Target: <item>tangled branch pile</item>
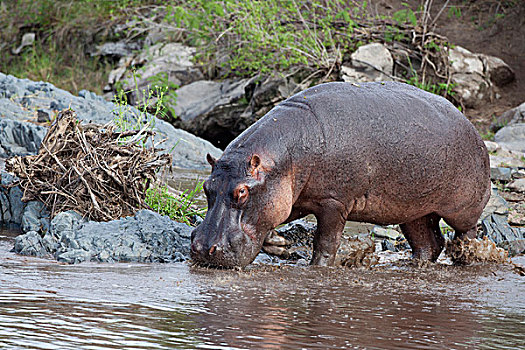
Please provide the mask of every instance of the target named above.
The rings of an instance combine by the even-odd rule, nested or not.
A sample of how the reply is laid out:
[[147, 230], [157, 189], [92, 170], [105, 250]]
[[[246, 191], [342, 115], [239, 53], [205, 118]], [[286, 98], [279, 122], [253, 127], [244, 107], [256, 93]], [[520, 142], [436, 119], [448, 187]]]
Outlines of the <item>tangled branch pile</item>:
[[167, 154], [158, 154], [154, 147], [148, 148], [138, 145], [137, 140], [147, 138], [153, 142], [153, 132], [145, 129], [120, 132], [115, 131], [115, 127], [110, 125], [103, 126], [95, 124], [81, 124], [72, 110], [67, 110], [60, 113], [44, 139], [37, 155], [9, 158], [6, 163], [7, 170], [13, 172], [20, 178], [19, 184], [23, 191], [23, 201], [36, 200], [42, 201], [51, 212], [51, 217], [62, 211], [75, 210], [87, 218], [98, 221], [106, 221], [134, 214], [140, 208], [147, 207], [144, 201], [147, 189], [155, 177], [156, 171], [160, 168], [171, 164], [171, 156]]

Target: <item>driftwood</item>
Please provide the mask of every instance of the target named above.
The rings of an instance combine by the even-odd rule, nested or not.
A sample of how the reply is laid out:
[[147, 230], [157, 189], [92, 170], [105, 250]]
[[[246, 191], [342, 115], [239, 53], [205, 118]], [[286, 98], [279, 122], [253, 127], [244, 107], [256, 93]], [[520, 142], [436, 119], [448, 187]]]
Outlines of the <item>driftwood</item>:
[[160, 168], [171, 164], [171, 156], [167, 154], [159, 154], [153, 146], [149, 148], [138, 144], [137, 140], [149, 139], [153, 142], [153, 132], [147, 129], [118, 132], [114, 125], [81, 124], [72, 109], [61, 112], [43, 140], [37, 155], [9, 158], [6, 163], [6, 169], [19, 177], [18, 183], [23, 191], [22, 201], [38, 200], [43, 202], [50, 211], [52, 218], [61, 211], [74, 210], [90, 220], [107, 221], [134, 214], [138, 209], [147, 207], [144, 200], [149, 184], [155, 180], [155, 174]]

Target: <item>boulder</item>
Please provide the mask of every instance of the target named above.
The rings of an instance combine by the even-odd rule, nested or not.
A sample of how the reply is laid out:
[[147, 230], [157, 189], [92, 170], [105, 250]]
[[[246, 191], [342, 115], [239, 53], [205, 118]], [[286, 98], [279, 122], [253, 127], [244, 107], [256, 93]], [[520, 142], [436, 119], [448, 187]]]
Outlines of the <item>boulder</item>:
[[512, 228], [507, 222], [507, 218], [504, 216], [496, 214], [491, 214], [482, 221], [483, 236], [486, 236], [498, 246], [507, 250], [511, 256], [523, 253], [525, 250], [525, 240], [519, 229]]
[[248, 108], [248, 99], [245, 91], [253, 89], [254, 79], [242, 79], [240, 80], [228, 80], [220, 82], [200, 80], [184, 86], [176, 90], [177, 102], [171, 107], [177, 116], [173, 124], [209, 141], [223, 148], [239, 134], [255, 121], [251, 113], [243, 114]]
[[521, 123], [525, 123], [525, 102], [518, 106], [503, 113], [496, 121], [491, 124], [490, 129], [494, 132], [505, 126], [515, 124]]
[[379, 43], [373, 43], [361, 46], [351, 55], [351, 60], [350, 65], [343, 65], [341, 68], [342, 80], [346, 82], [360, 82], [379, 81], [392, 80], [393, 68], [394, 61], [390, 52], [385, 46]]
[[95, 50], [91, 54], [91, 56], [108, 56], [112, 57], [117, 58], [125, 57], [131, 55], [135, 51], [141, 49], [142, 46], [137, 42], [131, 42], [126, 40], [122, 40], [117, 42], [107, 42], [96, 46]]
[[506, 63], [498, 58], [481, 54], [475, 54], [460, 46], [456, 46], [449, 50], [448, 57], [450, 64], [451, 82], [455, 84], [454, 90], [458, 95], [466, 107], [474, 107], [484, 101], [489, 101], [494, 94], [494, 86], [503, 86], [514, 80], [514, 73]]
[[6, 158], [14, 156], [23, 156], [37, 153], [40, 145], [47, 132], [47, 128], [33, 124], [16, 120], [4, 119], [0, 119], [0, 158]]
[[520, 178], [522, 179], [517, 179], [508, 184], [507, 187], [509, 189], [516, 192], [525, 193], [525, 178]]
[[[210, 153], [215, 157], [221, 156], [221, 151], [206, 141], [183, 130], [177, 129], [165, 121], [139, 111], [134, 107], [116, 105], [91, 92], [83, 90], [76, 97], [68, 92], [57, 88], [51, 84], [42, 82], [35, 82], [25, 79], [21, 79], [0, 73], [0, 112], [3, 117], [0, 121], [11, 128], [0, 128], [0, 133], [4, 132], [0, 138], [0, 157], [33, 153], [37, 151], [46, 129], [25, 121], [36, 121], [38, 109], [56, 112], [71, 107], [82, 121], [103, 124], [111, 122], [118, 118], [126, 120], [132, 125], [151, 121], [158, 135], [156, 140], [167, 139], [161, 147], [172, 152], [174, 166], [187, 169], [207, 170], [209, 166], [205, 159], [206, 153]], [[11, 134], [4, 130], [14, 130]]]
[[43, 236], [35, 231], [31, 231], [16, 238], [14, 251], [20, 254], [44, 257], [53, 257], [59, 261], [69, 263], [77, 263], [85, 261], [115, 262], [119, 261], [140, 262], [171, 262], [184, 261], [189, 258], [190, 235], [192, 230], [190, 226], [173, 221], [167, 217], [148, 210], [141, 210], [134, 216], [106, 222], [85, 221], [78, 213], [71, 211], [60, 213], [51, 221], [50, 227]]
[[502, 128], [495, 134], [494, 139], [501, 147], [516, 152], [525, 153], [525, 123], [515, 123]]
[[509, 205], [505, 199], [501, 197], [498, 193], [497, 187], [493, 183], [491, 186], [491, 195], [488, 202], [483, 211], [478, 222], [479, 225], [482, 221], [486, 218], [493, 214], [504, 216], [508, 215], [509, 209]]
[[[154, 85], [162, 85], [170, 87], [179, 87], [190, 83], [194, 81], [203, 79], [203, 75], [201, 71], [195, 67], [193, 60], [196, 50], [195, 48], [186, 46], [179, 43], [158, 43], [144, 50], [135, 56], [130, 57], [128, 56], [119, 62], [119, 66], [110, 73], [108, 84], [105, 90], [109, 91], [114, 89], [117, 82], [121, 81], [123, 85], [122, 88], [126, 91], [133, 91], [128, 95], [132, 100], [131, 102], [136, 105], [142, 103], [144, 97], [143, 92], [147, 92], [151, 90], [155, 91]], [[134, 73], [131, 69], [135, 67], [140, 67]]]

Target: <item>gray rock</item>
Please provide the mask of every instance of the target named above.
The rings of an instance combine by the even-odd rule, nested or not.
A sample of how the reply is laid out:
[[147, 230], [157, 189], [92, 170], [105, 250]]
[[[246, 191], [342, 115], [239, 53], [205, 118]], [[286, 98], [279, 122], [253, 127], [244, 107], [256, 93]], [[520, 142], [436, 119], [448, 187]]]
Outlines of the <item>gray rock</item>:
[[490, 127], [492, 131], [496, 131], [505, 126], [515, 124], [521, 123], [525, 123], [525, 102], [518, 106], [505, 112], [493, 123], [492, 123]]
[[494, 137], [495, 141], [503, 148], [513, 151], [525, 153], [525, 123], [519, 123], [505, 126], [497, 132]]
[[513, 181], [507, 185], [507, 188], [511, 190], [516, 192], [520, 192], [525, 193], [525, 178], [521, 178]]
[[164, 216], [148, 210], [141, 210], [134, 216], [106, 222], [85, 221], [78, 213], [71, 211], [60, 213], [52, 220], [49, 231], [41, 238], [32, 231], [18, 237], [14, 250], [18, 253], [40, 256], [53, 256], [59, 261], [70, 263], [76, 263], [90, 260], [108, 262], [122, 261], [139, 262], [158, 262], [183, 261], [189, 259], [189, 247], [192, 228], [184, 224], [175, 222]]
[[523, 239], [521, 232], [512, 228], [507, 222], [506, 216], [496, 214], [492, 214], [486, 218], [482, 222], [483, 236], [487, 236], [491, 240], [499, 247], [509, 250], [509, 254], [514, 254], [521, 249], [522, 242], [510, 243], [516, 241], [522, 241]]
[[498, 214], [496, 215], [504, 216], [508, 215], [509, 209], [509, 205], [505, 199], [501, 197], [498, 193], [497, 187], [492, 183], [491, 192], [491, 196], [480, 217], [478, 224], [482, 223], [482, 221], [493, 214]]
[[31, 231], [25, 234], [17, 236], [15, 239], [14, 251], [22, 255], [30, 256], [47, 257], [50, 255], [46, 248], [44, 247], [41, 236], [35, 231]]
[[497, 152], [501, 148], [498, 143], [491, 141], [489, 141], [485, 140], [484, 142], [488, 152]]
[[342, 78], [344, 82], [358, 82], [379, 81], [392, 80], [393, 68], [393, 59], [389, 50], [383, 45], [379, 43], [373, 43], [361, 46], [351, 55], [351, 66], [345, 65], [341, 66]]
[[4, 119], [0, 119], [0, 157], [7, 158], [13, 156], [20, 156], [37, 153], [39, 146], [47, 131], [44, 127], [15, 120]]
[[500, 247], [508, 251], [510, 256], [513, 256], [525, 253], [525, 239], [517, 239], [512, 241], [504, 242], [500, 245]]
[[456, 85], [454, 89], [467, 107], [474, 107], [483, 101], [488, 101], [495, 93], [493, 87], [494, 85], [501, 86], [506, 85], [514, 79], [514, 74], [508, 65], [499, 58], [482, 54], [475, 54], [460, 46], [456, 46], [449, 50], [449, 56], [451, 80]]
[[374, 226], [371, 233], [375, 236], [381, 238], [386, 238], [394, 240], [398, 239], [398, 238], [402, 237], [402, 234], [398, 231], [394, 229], [390, 228], [386, 228], [379, 226], [375, 225], [377, 226]]
[[524, 166], [524, 162], [514, 156], [497, 156], [491, 155], [489, 156], [490, 162], [490, 167], [493, 168], [502, 167], [506, 167], [515, 168]]
[[175, 113], [180, 120], [184, 122], [190, 121], [201, 115], [205, 114], [216, 108], [230, 104], [240, 99], [244, 96], [244, 89], [248, 81], [246, 78], [240, 81], [230, 81], [218, 82], [201, 80], [182, 87], [176, 91], [178, 98], [177, 104], [173, 106]]
[[178, 118], [174, 122], [176, 126], [180, 127], [196, 135], [211, 141], [215, 144], [224, 147], [239, 134], [255, 121], [251, 115], [246, 116], [242, 115], [248, 107], [248, 100], [245, 93], [253, 83], [253, 79], [244, 79], [237, 81], [229, 80], [221, 82], [207, 81], [198, 81], [184, 86], [176, 91], [177, 95], [177, 103], [172, 107]]
[[20, 54], [25, 47], [33, 45], [33, 42], [34, 44], [36, 34], [34, 33], [25, 33], [22, 38], [21, 45], [11, 51], [15, 55], [16, 55]]
[[[158, 134], [156, 140], [167, 138], [167, 141], [161, 146], [167, 150], [172, 150], [174, 167], [192, 169], [208, 169], [209, 165], [205, 159], [206, 152], [220, 158], [221, 151], [206, 141], [192, 135], [185, 131], [177, 129], [165, 121], [141, 113], [133, 107], [127, 106], [121, 107], [107, 101], [93, 93], [84, 90], [80, 92], [78, 98], [66, 91], [56, 88], [52, 84], [21, 79], [0, 73], [0, 112], [4, 118], [0, 120], [0, 157], [36, 153], [46, 131], [44, 127], [21, 121], [34, 119], [36, 110], [40, 109], [57, 111], [71, 107], [82, 121], [104, 124], [114, 121], [116, 115], [120, 115], [133, 124], [140, 120], [149, 119], [153, 121], [154, 129]], [[1, 109], [4, 105], [11, 108]], [[26, 106], [22, 109], [17, 107], [22, 105]]]
[[112, 42], [107, 42], [96, 46], [96, 50], [90, 54], [93, 56], [104, 56], [123, 57], [131, 55], [135, 51], [141, 49], [140, 43], [136, 42], [131, 42], [122, 40], [124, 41]]
[[494, 168], [490, 168], [491, 178], [491, 180], [504, 181], [510, 181], [512, 178], [512, 168], [496, 167]]
[[23, 232], [27, 232], [31, 231], [42, 232], [47, 231], [48, 227], [45, 219], [49, 217], [49, 213], [42, 202], [36, 201], [31, 201], [26, 204], [21, 218], [21, 227]]
[[489, 78], [491, 82], [498, 86], [504, 86], [510, 83], [515, 80], [515, 75], [511, 68], [500, 58], [483, 54], [478, 54], [478, 57], [482, 60], [485, 75]]
[[[202, 72], [193, 64], [193, 58], [196, 52], [195, 48], [186, 46], [179, 43], [158, 43], [144, 50], [135, 56], [121, 61], [121, 65], [111, 72], [108, 83], [111, 90], [119, 80], [123, 83], [123, 88], [127, 91], [135, 90], [130, 96], [134, 104], [141, 103], [143, 96], [143, 91], [147, 91], [154, 90], [155, 80], [161, 79], [163, 83], [167, 83], [172, 86], [182, 86], [204, 78]], [[134, 74], [132, 71], [133, 67], [139, 67]], [[123, 67], [126, 73], [123, 73]]]

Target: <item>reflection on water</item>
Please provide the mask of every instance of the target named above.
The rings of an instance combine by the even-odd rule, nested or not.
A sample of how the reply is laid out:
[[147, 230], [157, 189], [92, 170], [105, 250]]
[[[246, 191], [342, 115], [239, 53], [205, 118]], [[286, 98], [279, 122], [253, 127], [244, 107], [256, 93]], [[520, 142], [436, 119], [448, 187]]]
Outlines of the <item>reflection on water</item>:
[[69, 349], [158, 349], [179, 348], [238, 349], [254, 348], [277, 349], [383, 348], [412, 349], [517, 349], [525, 345], [525, 279], [514, 274], [506, 266], [468, 267], [433, 266], [421, 269], [403, 266], [378, 268], [372, 271], [340, 268], [312, 268], [255, 266], [246, 271], [210, 270], [190, 267], [184, 264], [97, 264], [63, 265], [47, 260], [17, 256], [9, 252], [12, 246], [14, 233], [2, 230], [0, 241], [0, 348]]

